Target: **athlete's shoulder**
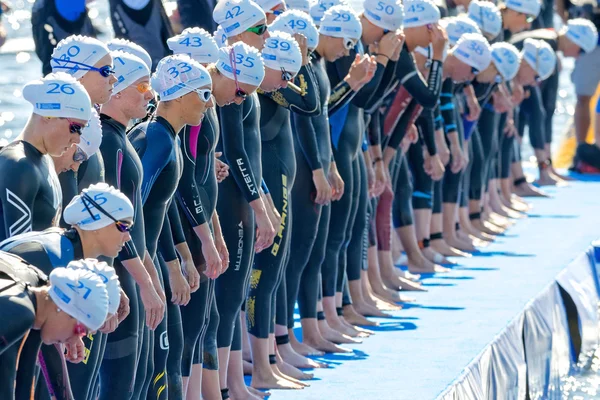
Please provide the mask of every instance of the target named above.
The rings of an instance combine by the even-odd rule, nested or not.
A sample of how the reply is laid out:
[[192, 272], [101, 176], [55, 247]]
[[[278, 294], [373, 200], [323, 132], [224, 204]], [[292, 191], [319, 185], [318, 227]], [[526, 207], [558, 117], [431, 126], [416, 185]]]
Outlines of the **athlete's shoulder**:
[[0, 180], [4, 181], [16, 179], [33, 178], [37, 175], [39, 167], [44, 164], [44, 159], [42, 154], [32, 146], [22, 141], [17, 141], [9, 144], [0, 151], [0, 169], [4, 171], [11, 171], [7, 173], [0, 174]]

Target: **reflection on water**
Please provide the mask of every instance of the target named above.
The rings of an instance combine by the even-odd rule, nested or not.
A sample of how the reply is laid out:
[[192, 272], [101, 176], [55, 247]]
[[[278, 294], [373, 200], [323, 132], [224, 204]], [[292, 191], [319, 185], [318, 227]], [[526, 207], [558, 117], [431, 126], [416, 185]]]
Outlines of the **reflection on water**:
[[566, 400], [577, 400], [600, 399], [600, 348], [596, 350], [590, 367], [565, 379], [563, 383], [564, 384], [563, 399]]

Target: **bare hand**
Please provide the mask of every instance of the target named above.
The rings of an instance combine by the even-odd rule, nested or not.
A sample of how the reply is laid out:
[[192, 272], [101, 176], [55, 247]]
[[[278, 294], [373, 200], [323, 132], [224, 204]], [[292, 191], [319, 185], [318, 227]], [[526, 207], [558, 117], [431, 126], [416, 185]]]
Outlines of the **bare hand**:
[[431, 24], [431, 28], [429, 30], [429, 37], [432, 44], [433, 50], [433, 59], [441, 61], [443, 58], [444, 51], [446, 47], [446, 44], [448, 41], [446, 30], [436, 23], [437, 24]]
[[65, 359], [73, 364], [77, 364], [83, 361], [85, 357], [85, 346], [83, 342], [81, 337], [77, 336], [70, 339], [63, 345], [66, 350]]
[[451, 146], [452, 163], [450, 167], [452, 172], [455, 174], [459, 172], [463, 167], [463, 153], [461, 148], [457, 145], [455, 145]]
[[146, 324], [151, 330], [155, 330], [164, 317], [166, 300], [164, 292], [160, 286], [158, 292], [156, 289], [156, 284], [144, 288], [140, 286], [140, 294], [146, 315]]
[[215, 236], [215, 246], [218, 252], [221, 259], [221, 270], [219, 273], [219, 275], [225, 272], [229, 266], [229, 255], [228, 250], [223, 237], [220, 233]]
[[438, 154], [431, 156], [424, 150], [425, 154], [425, 158], [424, 167], [426, 173], [431, 176], [432, 180], [436, 181], [440, 180], [443, 176], [445, 171], [445, 167], [442, 163]]
[[118, 323], [122, 322], [129, 314], [130, 312], [130, 300], [122, 288], [120, 291], [120, 303], [117, 312], [118, 319]]
[[102, 326], [99, 330], [101, 332], [107, 334], [114, 332], [118, 326], [119, 321], [118, 320], [118, 315], [114, 314], [116, 315], [109, 315]]
[[525, 96], [524, 90], [523, 86], [513, 81], [512, 90], [512, 94], [511, 99], [513, 103], [513, 104], [518, 105], [524, 100]]
[[178, 259], [168, 262], [167, 261], [169, 279], [172, 295], [171, 302], [176, 305], [182, 305], [184, 306], [188, 304], [191, 296], [190, 286], [187, 281], [184, 277], [181, 270], [181, 266]]
[[276, 232], [272, 224], [266, 211], [258, 212], [260, 213], [255, 212], [256, 229], [256, 233], [255, 252], [258, 253], [272, 245], [276, 234]]
[[307, 55], [309, 54], [308, 49], [308, 45], [306, 37], [301, 34], [297, 33], [293, 35], [293, 36], [300, 48], [302, 56], [302, 66], [307, 65], [310, 61], [310, 57]]
[[385, 188], [388, 183], [389, 176], [388, 172], [385, 167], [384, 163], [381, 161], [375, 163], [374, 167], [375, 177], [375, 182], [373, 186], [373, 191], [372, 196], [377, 197], [381, 195], [385, 189]]
[[223, 154], [219, 152], [215, 154], [215, 171], [217, 178], [217, 182], [219, 183], [229, 176], [229, 166], [218, 158]]
[[378, 44], [378, 49], [377, 53], [386, 56], [389, 60], [402, 46], [404, 37], [401, 35], [397, 35], [396, 32], [389, 32], [384, 35]]
[[335, 163], [331, 163], [329, 174], [329, 182], [332, 188], [332, 194], [331, 201], [337, 201], [341, 199], [344, 193], [345, 184], [338, 171], [337, 167]]
[[[215, 245], [212, 240], [207, 243], [202, 243], [202, 251], [203, 255], [206, 265], [206, 270], [205, 272], [206, 276], [212, 279], [216, 279], [220, 275], [222, 268], [222, 261]], [[199, 274], [198, 276], [198, 286], [199, 284]], [[190, 285], [191, 288], [191, 282]]]
[[181, 264], [182, 268], [182, 272], [188, 283], [190, 287], [190, 292], [193, 293], [198, 290], [200, 282], [200, 275], [194, 263], [193, 259], [182, 259]]
[[345, 80], [350, 86], [353, 91], [359, 91], [364, 85], [370, 81], [373, 76], [376, 69], [376, 63], [375, 59], [367, 55], [363, 55], [357, 54]]
[[317, 170], [313, 171], [313, 184], [315, 185], [316, 191], [315, 203], [317, 204], [324, 205], [330, 203], [332, 198], [332, 189], [324, 174], [324, 172], [321, 168]]
[[508, 137], [512, 137], [516, 134], [518, 133], [514, 123], [514, 120], [511, 118], [507, 118], [504, 128], [504, 134]]
[[472, 97], [467, 97], [467, 104], [469, 111], [469, 113], [467, 117], [467, 120], [472, 121], [477, 121], [479, 117], [481, 112], [481, 108], [479, 102], [475, 99], [470, 98]]

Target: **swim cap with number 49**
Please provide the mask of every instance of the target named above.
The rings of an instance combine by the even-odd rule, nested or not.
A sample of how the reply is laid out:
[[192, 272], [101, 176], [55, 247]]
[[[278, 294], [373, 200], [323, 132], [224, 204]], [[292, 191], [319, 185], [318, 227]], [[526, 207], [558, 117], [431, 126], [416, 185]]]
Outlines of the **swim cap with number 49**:
[[313, 50], [317, 47], [319, 40], [319, 34], [317, 29], [309, 15], [303, 12], [295, 10], [289, 10], [278, 16], [269, 27], [269, 31], [282, 31], [291, 34], [300, 34], [306, 37], [307, 41], [307, 45], [309, 49]]
[[365, 0], [363, 4], [365, 18], [375, 25], [383, 29], [390, 31], [394, 31], [400, 28], [402, 24], [404, 11], [402, 5], [399, 0]]
[[339, 5], [331, 8], [325, 12], [321, 21], [319, 32], [321, 34], [332, 37], [359, 40], [362, 34], [362, 26], [357, 15], [350, 6]]

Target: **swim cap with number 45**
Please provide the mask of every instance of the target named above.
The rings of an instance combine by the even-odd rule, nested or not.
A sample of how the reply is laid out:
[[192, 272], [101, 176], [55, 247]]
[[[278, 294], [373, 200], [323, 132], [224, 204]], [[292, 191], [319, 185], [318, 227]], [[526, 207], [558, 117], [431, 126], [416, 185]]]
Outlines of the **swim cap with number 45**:
[[363, 4], [365, 18], [375, 25], [385, 30], [391, 31], [395, 31], [401, 27], [403, 21], [404, 11], [403, 7], [399, 0], [365, 0]]
[[409, 28], [418, 27], [430, 24], [435, 24], [441, 19], [440, 11], [434, 2], [430, 0], [409, 0], [404, 3], [404, 27]]

